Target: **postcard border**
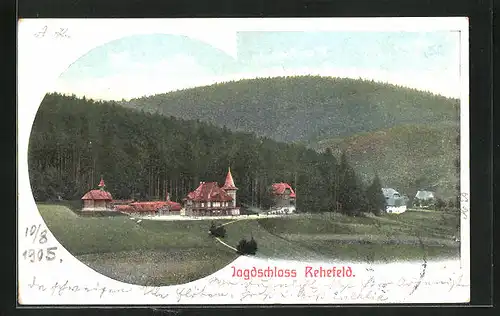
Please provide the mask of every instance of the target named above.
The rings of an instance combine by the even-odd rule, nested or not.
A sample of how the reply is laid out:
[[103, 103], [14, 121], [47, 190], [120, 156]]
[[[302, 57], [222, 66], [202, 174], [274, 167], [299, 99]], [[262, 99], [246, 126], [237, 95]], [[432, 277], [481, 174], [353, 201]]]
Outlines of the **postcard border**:
[[[491, 191], [490, 185], [492, 181], [485, 181], [484, 178], [491, 178], [491, 148], [486, 146], [490, 144], [491, 126], [491, 119], [489, 110], [491, 106], [491, 85], [484, 85], [484, 80], [481, 80], [489, 71], [491, 63], [491, 43], [488, 36], [491, 31], [491, 26], [486, 23], [485, 27], [481, 28], [471, 27], [470, 33], [471, 37], [470, 46], [475, 46], [483, 49], [482, 54], [472, 49], [470, 54], [471, 58], [470, 61], [474, 66], [471, 70], [470, 74], [471, 98], [471, 104], [485, 104], [481, 109], [476, 111], [477, 107], [474, 106], [474, 114], [471, 113], [471, 135], [481, 134], [485, 136], [484, 142], [479, 141], [474, 137], [470, 138], [471, 147], [471, 160], [482, 161], [470, 167], [471, 173], [471, 183], [475, 183], [475, 187], [471, 189], [471, 196], [483, 196], [484, 198], [470, 201], [476, 206], [471, 208], [487, 208], [491, 210]], [[492, 213], [490, 210], [490, 214], [471, 214], [471, 301], [471, 305], [475, 301], [474, 292], [478, 285], [474, 285], [476, 280], [481, 279], [481, 287], [491, 288], [491, 278], [484, 273], [486, 270], [491, 271], [491, 247], [492, 243], [490, 238], [492, 234]], [[480, 254], [484, 256], [484, 250], [488, 250], [490, 260], [479, 262]], [[483, 185], [476, 187], [477, 183], [473, 179], [484, 181]], [[489, 16], [483, 11], [483, 20], [486, 16], [489, 22]], [[190, 308], [197, 308], [192, 305], [181, 305]], [[371, 305], [357, 304], [353, 306], [373, 306]], [[127, 306], [127, 308], [134, 308], [142, 306]], [[37, 5], [43, 6], [43, 1], [40, 1]], [[223, 306], [213, 305], [215, 306], [206, 306], [210, 308]], [[489, 305], [485, 300], [480, 304]], [[342, 307], [348, 307], [352, 305], [339, 305]], [[472, 225], [482, 229], [473, 229]], [[481, 19], [478, 12], [476, 18]], [[243, 305], [241, 306], [248, 307], [253, 305]], [[482, 9], [487, 9], [484, 4]], [[473, 232], [481, 232], [477, 235]], [[33, 308], [24, 306], [21, 308]], [[96, 306], [84, 306], [91, 308]], [[471, 17], [471, 24], [474, 19]], [[265, 305], [265, 307], [270, 307], [270, 305]], [[285, 307], [291, 307], [289, 304]], [[472, 156], [476, 156], [473, 160]], [[17, 241], [17, 233], [15, 237]], [[402, 306], [398, 304], [395, 306]]]

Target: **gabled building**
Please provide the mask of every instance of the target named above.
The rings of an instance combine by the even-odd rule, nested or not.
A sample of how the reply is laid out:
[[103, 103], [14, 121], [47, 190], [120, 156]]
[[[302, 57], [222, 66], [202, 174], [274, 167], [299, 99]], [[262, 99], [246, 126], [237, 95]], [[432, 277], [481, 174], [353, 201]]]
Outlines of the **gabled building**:
[[179, 203], [171, 201], [168, 192], [166, 194], [166, 201], [131, 201], [127, 203], [118, 204], [114, 206], [115, 210], [120, 212], [138, 216], [145, 215], [180, 215], [181, 206]]
[[239, 215], [239, 207], [236, 206], [236, 194], [238, 189], [235, 185], [230, 171], [229, 169], [224, 186], [220, 187], [217, 182], [200, 182], [198, 188], [188, 194], [184, 200], [184, 212], [180, 215], [195, 216], [214, 216], [235, 215]]
[[382, 192], [386, 200], [386, 212], [389, 213], [398, 213], [396, 214], [402, 213], [406, 211], [406, 201], [404, 197], [397, 191], [395, 189], [389, 188], [382, 188]]
[[433, 206], [434, 202], [436, 201], [436, 197], [433, 191], [418, 190], [414, 198], [413, 205], [420, 208]]
[[111, 194], [105, 190], [105, 184], [102, 178], [99, 184], [99, 189], [90, 191], [85, 194], [81, 199], [83, 202], [83, 206], [82, 211], [108, 211], [113, 209], [111, 204], [113, 199]]
[[423, 200], [434, 200], [435, 198], [434, 192], [430, 191], [419, 190], [416, 194], [415, 197], [416, 199]]
[[270, 213], [291, 213], [295, 212], [296, 204], [296, 194], [292, 187], [287, 183], [280, 182], [282, 183], [276, 183], [272, 184], [271, 189], [272, 200], [273, 204]]

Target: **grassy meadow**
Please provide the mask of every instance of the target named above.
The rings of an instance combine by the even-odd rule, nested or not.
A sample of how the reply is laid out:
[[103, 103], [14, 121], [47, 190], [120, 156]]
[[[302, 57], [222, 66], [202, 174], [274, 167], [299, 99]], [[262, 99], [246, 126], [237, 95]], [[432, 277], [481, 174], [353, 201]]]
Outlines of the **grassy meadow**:
[[96, 271], [120, 281], [136, 284], [147, 285], [164, 285], [186, 283], [206, 276], [215, 272], [228, 264], [238, 256], [208, 235], [210, 221], [163, 221], [143, 220], [139, 223], [126, 216], [102, 217], [82, 217], [77, 215], [67, 207], [58, 205], [38, 205], [39, 210], [47, 226], [58, 241], [70, 252], [83, 262]]
[[[402, 214], [388, 214], [378, 217], [352, 217], [336, 214], [299, 214], [283, 217], [248, 219], [241, 217], [238, 221], [216, 219], [216, 224], [226, 224], [226, 237], [222, 240], [235, 248], [241, 238], [251, 239], [252, 235], [258, 244], [257, 257], [311, 261], [330, 261], [334, 260], [372, 262], [459, 257], [459, 243], [453, 240], [453, 236], [458, 236], [459, 214], [429, 211], [408, 211]], [[145, 285], [165, 285], [186, 283], [209, 275], [227, 265], [238, 256], [235, 252], [208, 235], [208, 230], [211, 220], [159, 221], [144, 219], [139, 223], [126, 216], [102, 217], [81, 217], [63, 205], [39, 204], [39, 210], [48, 227], [61, 244], [81, 261], [100, 273], [123, 282]]]
[[317, 255], [308, 257], [312, 259], [316, 257], [329, 258], [335, 258], [343, 260], [369, 262], [380, 262], [398, 260], [411, 260], [459, 257], [459, 243], [453, 240], [453, 236], [460, 236], [457, 227], [459, 220], [459, 215], [455, 213], [409, 211], [402, 214], [389, 214], [379, 217], [350, 217], [338, 214], [324, 214], [302, 215], [285, 218], [268, 218], [258, 220], [258, 225], [267, 232], [286, 241], [296, 243]]

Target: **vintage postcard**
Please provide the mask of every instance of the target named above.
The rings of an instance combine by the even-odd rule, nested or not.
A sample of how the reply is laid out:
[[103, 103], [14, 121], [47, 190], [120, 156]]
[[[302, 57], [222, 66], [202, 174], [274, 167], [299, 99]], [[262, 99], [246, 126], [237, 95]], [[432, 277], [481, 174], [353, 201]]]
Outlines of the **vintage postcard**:
[[470, 301], [469, 246], [469, 137], [468, 18], [180, 19], [21, 19], [18, 30], [18, 305], [180, 305], [465, 303]]

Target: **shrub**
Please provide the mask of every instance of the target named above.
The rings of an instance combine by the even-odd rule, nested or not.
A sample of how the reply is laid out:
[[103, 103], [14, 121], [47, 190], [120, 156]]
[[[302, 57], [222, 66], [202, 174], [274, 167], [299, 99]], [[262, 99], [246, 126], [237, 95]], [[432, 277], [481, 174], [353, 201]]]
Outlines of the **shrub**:
[[257, 244], [253, 237], [252, 237], [250, 241], [247, 243], [248, 251], [250, 254], [255, 255], [257, 250]]
[[237, 248], [237, 252], [240, 254], [245, 254], [245, 250], [247, 249], [247, 243], [249, 243], [245, 240], [247, 239], [241, 239], [238, 244], [236, 248]]
[[422, 207], [421, 206], [421, 202], [418, 198], [414, 198], [413, 202], [413, 206], [416, 208]]
[[438, 211], [442, 211], [447, 207], [447, 203], [443, 200], [439, 198], [436, 201], [435, 206]]
[[252, 237], [250, 241], [248, 241], [245, 239], [241, 239], [238, 244], [237, 247], [237, 252], [240, 254], [244, 255], [246, 254], [255, 255], [257, 250], [257, 244], [253, 237]]
[[226, 235], [226, 231], [224, 227], [225, 226], [218, 226], [213, 222], [212, 222], [209, 230], [211, 235], [217, 237], [224, 238]]

